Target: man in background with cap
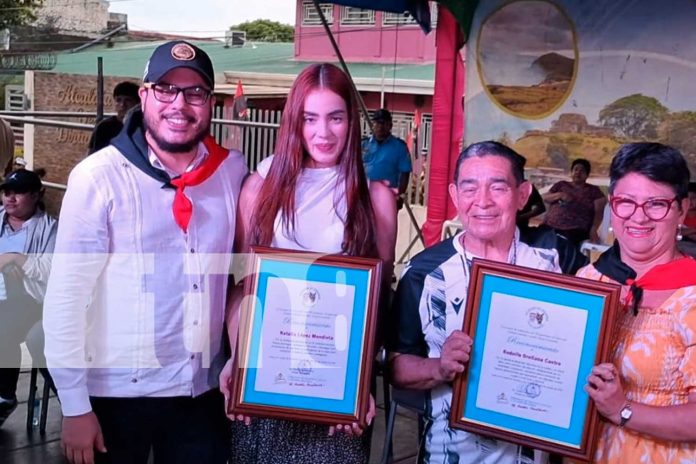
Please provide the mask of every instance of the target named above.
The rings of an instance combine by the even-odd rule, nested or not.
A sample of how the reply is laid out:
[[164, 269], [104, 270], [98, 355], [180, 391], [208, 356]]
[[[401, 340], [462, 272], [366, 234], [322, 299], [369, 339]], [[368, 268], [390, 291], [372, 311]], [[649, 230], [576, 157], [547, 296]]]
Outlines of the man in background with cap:
[[17, 406], [16, 392], [21, 362], [20, 344], [24, 341], [29, 331], [41, 319], [41, 304], [44, 298], [56, 236], [57, 222], [40, 207], [43, 190], [42, 182], [36, 173], [21, 168], [9, 174], [0, 186], [2, 194], [2, 207], [0, 211], [0, 426], [7, 419]]
[[139, 86], [132, 82], [124, 81], [119, 83], [114, 87], [113, 94], [114, 108], [117, 114], [102, 120], [95, 127], [90, 138], [89, 145], [89, 155], [107, 146], [113, 138], [117, 136], [123, 127], [123, 121], [128, 111], [139, 103]]
[[219, 147], [209, 134], [214, 102], [214, 71], [206, 52], [189, 43], [174, 40], [156, 48], [146, 66], [140, 94], [141, 109], [132, 112], [120, 134], [108, 146], [83, 160], [71, 172], [63, 203], [53, 268], [44, 307], [47, 363], [58, 389], [63, 415], [62, 447], [70, 462], [146, 463], [152, 451], [155, 463], [225, 463], [228, 456], [228, 425], [216, 379], [225, 360], [221, 347], [228, 275], [235, 228], [235, 210], [241, 183], [247, 171], [242, 154]]
[[363, 161], [368, 178], [372, 181], [388, 181], [391, 188], [400, 196], [405, 192], [408, 185], [409, 176], [412, 169], [410, 156], [407, 146], [403, 140], [392, 135], [392, 115], [387, 109], [379, 109], [372, 115], [373, 127], [373, 136], [364, 139], [362, 145]]

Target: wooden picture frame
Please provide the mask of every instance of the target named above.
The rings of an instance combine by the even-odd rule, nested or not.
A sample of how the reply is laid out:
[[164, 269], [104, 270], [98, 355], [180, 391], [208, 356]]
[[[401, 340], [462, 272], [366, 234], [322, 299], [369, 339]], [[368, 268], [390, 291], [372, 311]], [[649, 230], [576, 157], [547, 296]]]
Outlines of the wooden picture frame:
[[356, 422], [365, 428], [370, 391], [381, 277], [381, 261], [377, 259], [310, 253], [254, 246], [249, 257], [249, 274], [245, 281], [238, 340], [230, 389], [229, 414], [264, 417], [331, 425]]
[[599, 415], [588, 395], [583, 388], [593, 365], [608, 361], [620, 294], [620, 285], [590, 280], [475, 258], [473, 262], [463, 331], [473, 338], [471, 355], [465, 372], [454, 380], [450, 426], [588, 462], [593, 458], [599, 431]]

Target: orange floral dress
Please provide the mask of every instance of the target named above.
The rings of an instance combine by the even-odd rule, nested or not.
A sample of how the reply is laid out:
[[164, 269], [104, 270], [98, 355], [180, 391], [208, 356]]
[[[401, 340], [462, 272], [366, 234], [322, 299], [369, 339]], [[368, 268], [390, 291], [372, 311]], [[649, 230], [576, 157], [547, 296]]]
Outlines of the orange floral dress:
[[[688, 401], [688, 395], [696, 391], [696, 285], [677, 289], [658, 309], [641, 308], [636, 317], [631, 310], [620, 310], [617, 322], [616, 337], [612, 360], [619, 370], [627, 398], [632, 401], [654, 406], [666, 406], [683, 404]], [[675, 464], [696, 463], [696, 442], [669, 442], [633, 432], [603, 421], [603, 427], [594, 462], [612, 464], [624, 463], [629, 464]], [[589, 265], [579, 270], [577, 276], [595, 280], [612, 281], [607, 277], [599, 273], [593, 266]]]

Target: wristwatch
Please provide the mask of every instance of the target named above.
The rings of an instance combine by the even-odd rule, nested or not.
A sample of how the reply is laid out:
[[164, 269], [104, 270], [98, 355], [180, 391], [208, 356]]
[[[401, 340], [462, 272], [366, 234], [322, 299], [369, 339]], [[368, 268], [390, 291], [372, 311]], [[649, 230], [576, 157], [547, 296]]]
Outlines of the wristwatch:
[[632, 416], [632, 411], [630, 403], [626, 403], [626, 405], [621, 409], [619, 413], [620, 415], [620, 422], [617, 426], [622, 427], [630, 420]]

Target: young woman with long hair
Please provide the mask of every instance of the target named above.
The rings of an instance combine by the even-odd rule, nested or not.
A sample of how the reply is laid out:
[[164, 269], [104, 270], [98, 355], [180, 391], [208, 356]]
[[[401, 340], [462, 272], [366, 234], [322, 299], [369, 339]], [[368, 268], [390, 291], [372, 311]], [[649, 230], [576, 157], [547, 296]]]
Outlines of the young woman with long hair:
[[[236, 251], [243, 254], [254, 244], [299, 250], [381, 258], [384, 262], [385, 283], [391, 278], [396, 236], [396, 203], [394, 194], [386, 185], [378, 182], [368, 183], [363, 167], [361, 153], [360, 121], [357, 101], [347, 75], [332, 64], [314, 64], [302, 71], [291, 88], [284, 111], [274, 155], [264, 160], [244, 184], [240, 195], [237, 226]], [[272, 462], [276, 463], [310, 461], [354, 464], [369, 460], [369, 433], [364, 433], [356, 424], [340, 425], [335, 428], [345, 433], [334, 433], [334, 428], [296, 422], [258, 418], [234, 423], [232, 443], [232, 463]], [[235, 344], [238, 312], [237, 298], [233, 296], [228, 317], [231, 344]], [[229, 362], [221, 376], [221, 388], [228, 397], [226, 385], [232, 373]]]

